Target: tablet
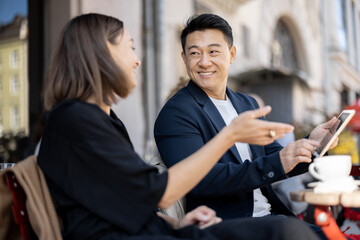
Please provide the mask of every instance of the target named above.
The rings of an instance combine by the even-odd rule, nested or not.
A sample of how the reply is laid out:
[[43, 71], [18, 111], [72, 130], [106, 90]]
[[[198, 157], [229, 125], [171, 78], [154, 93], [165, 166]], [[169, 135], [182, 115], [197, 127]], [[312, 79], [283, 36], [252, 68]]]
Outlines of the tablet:
[[315, 157], [319, 158], [323, 156], [329, 149], [331, 145], [349, 122], [354, 115], [355, 114], [355, 110], [345, 110], [341, 112], [341, 113], [338, 117], [336, 122], [333, 125], [326, 133], [320, 142], [320, 146], [315, 149], [315, 154], [314, 152]]

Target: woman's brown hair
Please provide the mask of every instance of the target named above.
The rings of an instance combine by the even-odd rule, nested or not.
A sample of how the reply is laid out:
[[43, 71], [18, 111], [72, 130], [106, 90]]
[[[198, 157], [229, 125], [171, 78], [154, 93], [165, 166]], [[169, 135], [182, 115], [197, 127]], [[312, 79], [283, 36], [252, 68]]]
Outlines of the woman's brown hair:
[[116, 96], [125, 97], [129, 94], [130, 90], [127, 83], [129, 79], [113, 59], [107, 46], [107, 41], [112, 44], [116, 44], [116, 38], [123, 34], [123, 25], [122, 21], [112, 17], [99, 14], [86, 14], [74, 18], [65, 26], [54, 53], [50, 62], [44, 86], [43, 96], [45, 109], [49, 110], [60, 101], [67, 99], [75, 99], [85, 101], [90, 97], [95, 97], [96, 102], [99, 104], [103, 102], [110, 105], [116, 101]]

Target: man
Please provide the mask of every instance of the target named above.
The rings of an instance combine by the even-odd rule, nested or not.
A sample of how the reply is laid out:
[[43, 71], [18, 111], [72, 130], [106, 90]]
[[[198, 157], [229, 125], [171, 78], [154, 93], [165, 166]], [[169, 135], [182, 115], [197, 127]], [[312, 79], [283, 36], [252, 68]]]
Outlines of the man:
[[[169, 167], [195, 152], [219, 132], [224, 126], [228, 124], [240, 113], [252, 109], [258, 108], [256, 101], [251, 97], [245, 94], [232, 92], [227, 86], [229, 68], [235, 59], [236, 49], [233, 45], [232, 29], [225, 20], [218, 16], [211, 14], [190, 17], [181, 35], [182, 49], [183, 47], [182, 57], [186, 66], [188, 74], [191, 79], [187, 87], [183, 88], [165, 104], [156, 121], [154, 130], [155, 138], [160, 154], [165, 163]], [[272, 214], [295, 215], [278, 199], [271, 186], [273, 182], [306, 172], [319, 139], [336, 119], [334, 118], [328, 122], [319, 126], [312, 131], [308, 139], [302, 139], [288, 145], [284, 148], [276, 142], [264, 147], [242, 143], [237, 143], [227, 152], [223, 156], [208, 175], [186, 196], [186, 211], [189, 211], [200, 205], [206, 205], [214, 209], [220, 217], [225, 219], [241, 217], [260, 217]], [[273, 136], [277, 133], [270, 130], [269, 135]]]

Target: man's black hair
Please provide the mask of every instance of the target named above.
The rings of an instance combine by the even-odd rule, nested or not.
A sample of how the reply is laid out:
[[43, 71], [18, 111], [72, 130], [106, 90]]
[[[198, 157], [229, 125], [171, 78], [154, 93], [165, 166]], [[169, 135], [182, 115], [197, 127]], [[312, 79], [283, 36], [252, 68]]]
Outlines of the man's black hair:
[[193, 32], [198, 31], [203, 31], [207, 29], [216, 29], [221, 31], [224, 35], [225, 39], [227, 42], [229, 46], [229, 48], [233, 46], [233, 40], [232, 29], [226, 20], [217, 15], [213, 14], [205, 14], [197, 15], [195, 14], [189, 18], [184, 29], [182, 30], [181, 37], [181, 42], [184, 53], [185, 51], [185, 47], [186, 39], [187, 35]]

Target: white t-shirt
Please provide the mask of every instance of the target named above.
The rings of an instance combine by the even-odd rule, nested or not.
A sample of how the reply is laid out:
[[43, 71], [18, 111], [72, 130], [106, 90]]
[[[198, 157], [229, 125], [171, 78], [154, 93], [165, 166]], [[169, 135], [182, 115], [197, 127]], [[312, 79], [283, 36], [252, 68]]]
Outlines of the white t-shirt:
[[[226, 125], [229, 125], [233, 119], [237, 117], [238, 115], [229, 98], [226, 95], [226, 100], [219, 100], [209, 97], [214, 104], [221, 115]], [[253, 217], [260, 217], [265, 216], [270, 214], [271, 206], [268, 202], [268, 199], [264, 196], [259, 188], [254, 190], [254, 206]], [[253, 158], [250, 150], [249, 144], [246, 143], [236, 142], [235, 145], [242, 160], [245, 161], [249, 161]]]

